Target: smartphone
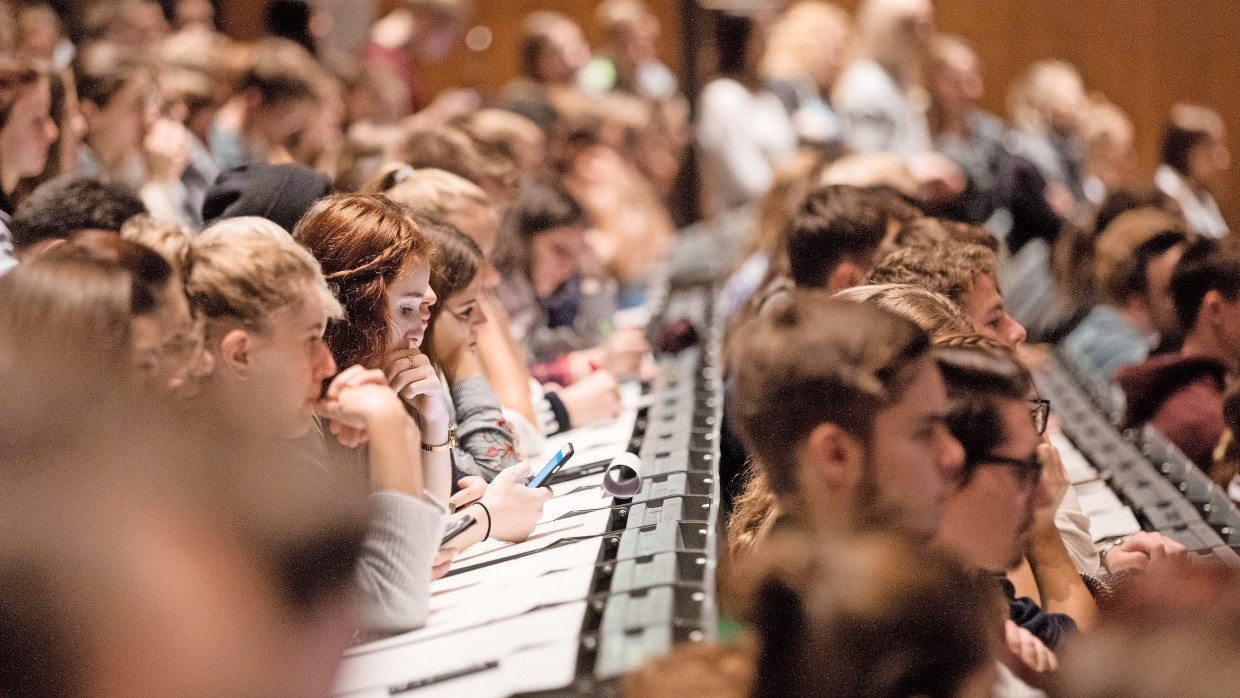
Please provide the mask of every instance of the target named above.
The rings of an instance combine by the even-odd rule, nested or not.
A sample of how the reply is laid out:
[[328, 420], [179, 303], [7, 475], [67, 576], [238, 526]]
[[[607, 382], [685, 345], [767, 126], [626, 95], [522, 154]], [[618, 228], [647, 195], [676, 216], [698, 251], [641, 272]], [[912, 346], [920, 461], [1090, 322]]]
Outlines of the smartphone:
[[561, 450], [557, 452], [541, 470], [533, 476], [527, 486], [530, 488], [537, 488], [543, 486], [563, 465], [569, 461], [574, 454], [574, 448], [571, 443], [567, 443]]
[[449, 525], [441, 542], [441, 547], [445, 546], [454, 539], [477, 523], [477, 520], [471, 516], [466, 516]]

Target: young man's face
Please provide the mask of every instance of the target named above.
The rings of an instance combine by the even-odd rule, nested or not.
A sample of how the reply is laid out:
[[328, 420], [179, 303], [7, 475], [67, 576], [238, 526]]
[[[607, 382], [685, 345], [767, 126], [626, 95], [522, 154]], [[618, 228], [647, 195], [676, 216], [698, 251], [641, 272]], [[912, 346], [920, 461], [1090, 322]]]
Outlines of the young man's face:
[[1146, 270], [1147, 287], [1146, 300], [1150, 315], [1151, 325], [1163, 340], [1175, 341], [1183, 335], [1183, 329], [1178, 318], [1170, 288], [1170, 284], [1173, 271], [1183, 253], [1184, 246], [1178, 245], [1151, 260], [1148, 264]]
[[967, 299], [963, 309], [977, 333], [994, 339], [1010, 347], [1014, 347], [1024, 342], [1026, 335], [1025, 329], [1007, 313], [1005, 304], [993, 279], [987, 274], [978, 274], [975, 279], [974, 286]]
[[947, 409], [947, 398], [941, 374], [931, 358], [927, 357], [906, 369], [917, 373], [898, 403], [879, 413], [875, 421], [872, 456], [873, 498], [861, 490], [857, 506], [875, 508], [881, 520], [888, 517], [894, 525], [921, 538], [930, 539], [938, 528], [944, 505], [965, 456], [961, 445], [946, 428], [944, 419]]
[[[960, 556], [967, 564], [992, 572], [1006, 571], [1020, 563], [1030, 535], [1035, 510], [1049, 496], [1038, 481], [1021, 474], [1028, 473], [1007, 460], [1034, 462], [1040, 440], [1032, 421], [1028, 404], [1019, 400], [1004, 399], [999, 407], [1009, 438], [990, 454], [968, 454], [976, 464], [971, 476], [948, 498], [938, 538], [942, 544]], [[999, 462], [987, 459], [996, 457], [1006, 460]]]

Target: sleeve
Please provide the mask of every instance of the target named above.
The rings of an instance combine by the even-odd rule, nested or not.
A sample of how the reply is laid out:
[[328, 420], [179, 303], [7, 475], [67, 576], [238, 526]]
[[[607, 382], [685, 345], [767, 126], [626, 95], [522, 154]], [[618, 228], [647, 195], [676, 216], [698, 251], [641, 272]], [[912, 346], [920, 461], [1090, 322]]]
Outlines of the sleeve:
[[432, 562], [444, 529], [447, 514], [445, 510], [427, 501], [403, 493], [387, 491], [370, 494], [371, 518], [356, 573], [362, 608], [362, 623], [367, 630], [392, 633], [409, 631], [423, 626], [428, 616]]
[[1007, 579], [1001, 579], [1001, 585], [1008, 600], [1011, 620], [1037, 637], [1050, 649], [1055, 650], [1061, 641], [1076, 631], [1076, 624], [1069, 616], [1058, 613], [1047, 613], [1038, 604], [1028, 597], [1015, 597], [1014, 587]]
[[503, 413], [498, 400], [484, 376], [479, 375], [463, 379], [450, 386], [457, 424], [457, 447], [454, 452], [457, 469], [467, 475], [479, 475], [489, 482], [503, 469], [517, 462], [515, 436]]
[[1055, 524], [1077, 571], [1082, 574], [1094, 575], [1098, 573], [1100, 565], [1100, 556], [1091, 536], [1089, 519], [1083, 512], [1074, 488], [1070, 486], [1055, 516]]
[[717, 181], [727, 190], [741, 192], [746, 200], [757, 198], [769, 188], [774, 176], [772, 168], [761, 148], [751, 135], [749, 111], [738, 97], [744, 88], [723, 84], [716, 84], [703, 90], [698, 131], [698, 143], [709, 164]]

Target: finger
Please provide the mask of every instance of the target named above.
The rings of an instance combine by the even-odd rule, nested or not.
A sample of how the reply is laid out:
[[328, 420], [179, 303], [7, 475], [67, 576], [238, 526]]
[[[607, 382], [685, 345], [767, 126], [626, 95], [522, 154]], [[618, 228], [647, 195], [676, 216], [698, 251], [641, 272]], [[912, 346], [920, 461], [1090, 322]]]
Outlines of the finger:
[[1048, 648], [1046, 648], [1046, 663], [1049, 671], [1056, 671], [1059, 667], [1056, 654]]
[[437, 377], [429, 377], [415, 381], [404, 388], [401, 394], [407, 398], [411, 399], [420, 395], [436, 395], [441, 392], [440, 385]]
[[350, 385], [350, 381], [357, 375], [365, 371], [363, 367], [359, 365], [354, 365], [345, 369], [335, 376], [330, 383], [327, 390], [327, 397], [332, 398], [338, 398], [341, 391]]
[[1166, 559], [1167, 555], [1165, 548], [1160, 545], [1156, 545], [1150, 547], [1149, 554], [1149, 563], [1152, 565], [1163, 561]]

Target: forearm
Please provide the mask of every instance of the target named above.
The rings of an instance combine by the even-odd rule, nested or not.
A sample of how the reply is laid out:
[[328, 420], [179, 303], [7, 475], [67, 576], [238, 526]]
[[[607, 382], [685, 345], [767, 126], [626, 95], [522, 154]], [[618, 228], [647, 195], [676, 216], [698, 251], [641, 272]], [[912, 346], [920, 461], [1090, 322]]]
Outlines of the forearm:
[[1071, 617], [1080, 629], [1087, 630], [1093, 626], [1097, 613], [1097, 607], [1088, 589], [1077, 570], [1055, 526], [1044, 526], [1035, 531], [1031, 544], [1028, 559], [1041, 596], [1043, 609], [1050, 613], [1060, 613]]
[[[478, 375], [452, 384], [451, 389], [457, 423], [458, 447], [469, 455], [472, 461], [486, 472], [468, 473], [479, 475], [490, 481], [498, 471], [517, 462], [515, 437], [504, 418], [498, 400], [484, 377]], [[468, 472], [467, 468], [458, 461], [458, 467], [462, 470]]]
[[537, 423], [537, 418], [532, 406], [529, 385], [529, 375], [523, 360], [514, 350], [505, 330], [499, 322], [489, 322], [480, 329], [478, 337], [479, 357], [481, 365], [501, 404], [507, 408], [521, 413], [532, 423]]
[[402, 412], [374, 417], [367, 426], [370, 437], [369, 449], [370, 467], [370, 480], [372, 492], [395, 491], [421, 498], [426, 485], [421, 464], [417, 459], [417, 454], [420, 450], [421, 434], [415, 422]]

